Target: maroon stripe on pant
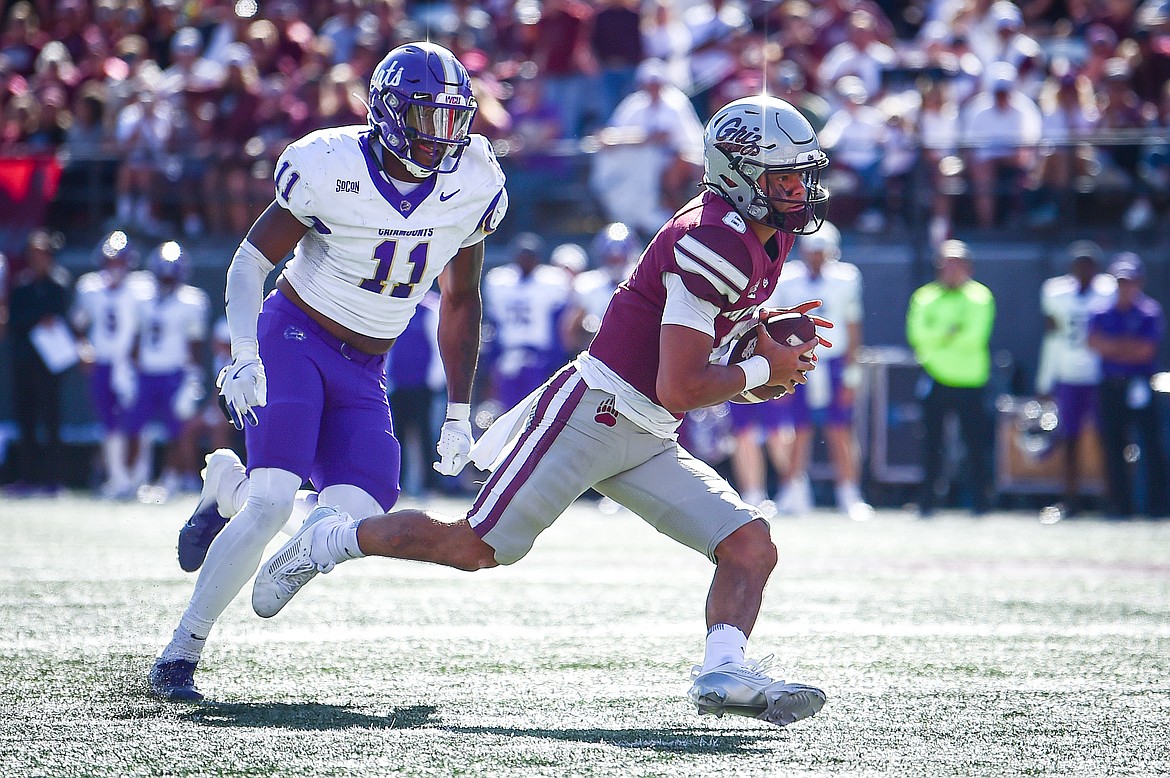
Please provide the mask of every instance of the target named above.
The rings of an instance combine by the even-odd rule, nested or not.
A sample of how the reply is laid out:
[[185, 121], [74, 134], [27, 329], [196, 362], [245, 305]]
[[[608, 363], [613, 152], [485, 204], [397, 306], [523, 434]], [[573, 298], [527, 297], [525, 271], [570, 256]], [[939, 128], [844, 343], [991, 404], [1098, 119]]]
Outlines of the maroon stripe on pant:
[[536, 406], [532, 425], [525, 430], [503, 463], [497, 468], [481, 490], [468, 514], [469, 518], [479, 510], [519, 451], [532, 433], [544, 420], [544, 416], [555, 395], [576, 372], [576, 368], [571, 365], [565, 368], [553, 379], [548, 387], [541, 395]]
[[582, 380], [571, 392], [569, 396], [556, 415], [552, 423], [542, 436], [533, 450], [514, 477], [510, 479], [506, 488], [489, 512], [488, 517], [473, 528], [481, 539], [494, 527], [516, 494], [531, 475], [575, 410], [589, 386]]

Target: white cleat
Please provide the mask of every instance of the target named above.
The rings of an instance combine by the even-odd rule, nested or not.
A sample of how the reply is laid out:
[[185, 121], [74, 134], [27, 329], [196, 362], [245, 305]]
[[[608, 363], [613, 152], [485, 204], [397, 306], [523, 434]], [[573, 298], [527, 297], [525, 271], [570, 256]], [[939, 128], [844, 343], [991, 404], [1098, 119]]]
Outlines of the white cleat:
[[873, 518], [875, 513], [871, 505], [864, 501], [857, 487], [851, 484], [839, 484], [836, 488], [837, 505], [840, 511], [854, 521], [867, 521]]
[[330, 560], [314, 561], [313, 542], [317, 530], [327, 530], [329, 526], [349, 521], [349, 516], [327, 506], [319, 506], [308, 515], [299, 531], [277, 551], [275, 555], [262, 565], [254, 581], [252, 596], [252, 605], [256, 614], [264, 618], [269, 618], [277, 614], [299, 590], [319, 573], [328, 573], [336, 564]]
[[780, 726], [785, 726], [817, 714], [826, 703], [826, 694], [815, 687], [772, 679], [764, 673], [772, 657], [770, 655], [759, 661], [748, 660], [743, 663], [727, 663], [701, 674], [697, 665], [692, 672], [694, 681], [688, 695], [697, 708], [700, 715], [714, 715], [718, 717], [729, 714], [753, 717]]
[[793, 479], [783, 487], [776, 500], [776, 510], [781, 514], [796, 516], [804, 516], [812, 513], [814, 506], [812, 487], [809, 478], [805, 475]]

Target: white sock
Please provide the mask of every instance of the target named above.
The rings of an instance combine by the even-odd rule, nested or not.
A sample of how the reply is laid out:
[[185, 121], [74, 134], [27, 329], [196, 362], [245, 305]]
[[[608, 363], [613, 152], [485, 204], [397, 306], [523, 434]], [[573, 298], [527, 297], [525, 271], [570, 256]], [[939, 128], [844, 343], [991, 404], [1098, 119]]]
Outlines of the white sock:
[[252, 492], [242, 510], [228, 523], [211, 544], [197, 580], [193, 594], [171, 644], [163, 652], [185, 653], [191, 662], [197, 660], [210, 628], [248, 581], [255, 575], [266, 547], [283, 525], [292, 509], [293, 496], [302, 482], [298, 476], [283, 470], [265, 468], [255, 470], [248, 481]]
[[348, 520], [330, 525], [324, 530], [323, 537], [318, 536], [313, 539], [322, 541], [321, 547], [326, 552], [330, 560], [335, 564], [354, 559], [362, 558], [366, 555], [360, 550], [357, 539], [358, 526], [361, 520], [352, 519], [346, 515], [342, 516]]
[[119, 433], [110, 433], [103, 439], [102, 446], [103, 459], [109, 481], [114, 484], [121, 485], [126, 484], [129, 480], [129, 474], [126, 459], [127, 442], [125, 436]]
[[712, 626], [708, 631], [706, 642], [704, 659], [701, 672], [706, 672], [721, 665], [729, 663], [743, 663], [745, 659], [747, 637], [739, 628], [725, 623], [721, 623]]
[[163, 651], [159, 658], [164, 661], [169, 661], [177, 659], [194, 662], [198, 662], [210, 631], [214, 625], [213, 621], [201, 620], [185, 613], [174, 633], [171, 641]]
[[842, 482], [837, 484], [836, 489], [836, 496], [839, 508], [845, 508], [854, 503], [862, 501], [861, 495], [858, 485], [854, 482]]

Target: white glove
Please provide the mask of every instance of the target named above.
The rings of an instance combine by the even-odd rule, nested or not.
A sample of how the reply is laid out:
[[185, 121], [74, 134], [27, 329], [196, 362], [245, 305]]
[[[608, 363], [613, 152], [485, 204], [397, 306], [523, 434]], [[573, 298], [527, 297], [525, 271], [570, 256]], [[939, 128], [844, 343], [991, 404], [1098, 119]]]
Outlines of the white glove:
[[137, 394], [137, 377], [131, 364], [126, 361], [117, 361], [112, 364], [110, 382], [112, 390], [119, 405], [123, 408], [129, 408], [134, 405]]
[[224, 399], [225, 410], [236, 429], [242, 430], [245, 420], [253, 426], [259, 424], [253, 408], [266, 405], [266, 377], [263, 365], [258, 357], [234, 360], [219, 373], [216, 383], [220, 394]]
[[436, 449], [441, 460], [433, 464], [434, 469], [439, 473], [446, 476], [456, 476], [470, 460], [468, 455], [472, 444], [472, 436], [470, 422], [470, 405], [463, 403], [449, 403], [446, 421], [442, 426]]

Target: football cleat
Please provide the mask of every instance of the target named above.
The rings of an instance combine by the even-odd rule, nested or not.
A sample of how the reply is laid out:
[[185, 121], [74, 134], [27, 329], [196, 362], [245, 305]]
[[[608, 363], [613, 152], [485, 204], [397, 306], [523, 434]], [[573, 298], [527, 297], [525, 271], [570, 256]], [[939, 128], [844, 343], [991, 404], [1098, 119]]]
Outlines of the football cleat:
[[693, 683], [688, 696], [697, 707], [699, 714], [721, 716], [731, 714], [757, 718], [779, 726], [785, 726], [814, 715], [821, 710], [827, 700], [824, 692], [814, 687], [773, 679], [764, 673], [772, 659], [771, 654], [760, 661], [748, 660], [743, 663], [725, 663], [702, 674], [698, 665], [692, 671]]
[[269, 618], [277, 614], [299, 590], [320, 572], [327, 573], [336, 565], [330, 559], [319, 563], [314, 561], [312, 551], [314, 534], [317, 529], [327, 529], [329, 525], [348, 521], [349, 517], [328, 506], [320, 506], [312, 511], [305, 520], [300, 530], [261, 567], [255, 578], [252, 595], [252, 605], [256, 614], [264, 618]]
[[180, 567], [186, 572], [193, 572], [199, 569], [204, 561], [210, 545], [229, 520], [219, 513], [217, 497], [219, 482], [223, 475], [231, 469], [243, 470], [243, 466], [238, 456], [229, 449], [219, 449], [207, 455], [206, 466], [202, 472], [204, 481], [199, 500], [193, 514], [180, 530], [177, 547]]
[[152, 693], [161, 699], [180, 702], [198, 702], [204, 699], [204, 695], [196, 688], [193, 676], [197, 663], [182, 659], [164, 660], [160, 658], [155, 661], [148, 677]]

